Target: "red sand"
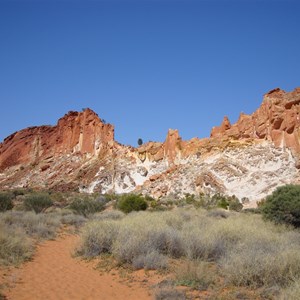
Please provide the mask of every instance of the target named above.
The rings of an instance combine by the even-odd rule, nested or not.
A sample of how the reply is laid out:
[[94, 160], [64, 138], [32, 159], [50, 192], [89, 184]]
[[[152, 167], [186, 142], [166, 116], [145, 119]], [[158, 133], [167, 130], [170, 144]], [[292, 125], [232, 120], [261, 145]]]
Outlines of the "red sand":
[[74, 250], [78, 241], [78, 237], [73, 235], [67, 235], [52, 241], [47, 241], [39, 245], [32, 261], [24, 264], [19, 268], [14, 268], [7, 272], [5, 276], [5, 282], [9, 287], [4, 292], [8, 300], [80, 300], [89, 300], [132, 299], [152, 299], [149, 289], [141, 287], [140, 283], [134, 282], [130, 282], [130, 286], [119, 282], [120, 278], [118, 274], [102, 274], [93, 268], [94, 263], [88, 263], [72, 256]]

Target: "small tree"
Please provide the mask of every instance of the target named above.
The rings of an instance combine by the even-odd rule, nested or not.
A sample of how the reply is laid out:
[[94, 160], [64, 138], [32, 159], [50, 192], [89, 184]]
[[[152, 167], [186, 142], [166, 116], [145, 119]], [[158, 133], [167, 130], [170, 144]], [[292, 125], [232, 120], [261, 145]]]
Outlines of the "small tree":
[[279, 187], [270, 195], [269, 195], [261, 205], [261, 210], [263, 215], [266, 219], [274, 221], [276, 223], [283, 223], [290, 224], [296, 227], [300, 227], [300, 185], [287, 185], [285, 186]]
[[132, 211], [136, 211], [145, 210], [147, 209], [148, 205], [146, 201], [143, 196], [134, 194], [124, 194], [118, 202], [116, 207], [125, 213], [128, 213]]
[[140, 137], [137, 142], [140, 147], [143, 143], [143, 141]]
[[0, 193], [0, 212], [1, 212], [12, 209], [13, 208], [12, 195], [13, 194], [7, 193]]
[[35, 213], [40, 213], [47, 209], [49, 207], [53, 205], [53, 203], [49, 195], [47, 194], [41, 193], [37, 193], [35, 194], [27, 195], [24, 201], [24, 205], [25, 209], [35, 211]]
[[105, 205], [104, 201], [100, 200], [102, 201], [92, 199], [84, 198], [78, 198], [74, 200], [73, 200], [69, 207], [73, 210], [75, 211], [75, 213], [88, 217], [90, 215], [103, 210], [105, 206]]

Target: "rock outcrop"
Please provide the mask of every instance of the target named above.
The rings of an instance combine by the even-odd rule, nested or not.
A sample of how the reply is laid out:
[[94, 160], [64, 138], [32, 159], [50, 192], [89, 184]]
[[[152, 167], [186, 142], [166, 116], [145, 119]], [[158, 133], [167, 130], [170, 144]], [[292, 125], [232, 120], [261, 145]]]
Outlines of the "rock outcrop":
[[114, 127], [102, 121], [95, 112], [89, 109], [79, 112], [70, 112], [60, 119], [56, 126], [31, 127], [17, 132], [6, 138], [0, 145], [0, 188], [33, 187], [61, 190], [79, 190], [84, 192], [119, 193], [135, 191], [151, 195], [158, 198], [171, 196], [180, 197], [186, 193], [196, 194], [200, 192], [234, 194], [240, 198], [246, 197], [255, 202], [268, 194], [278, 186], [288, 183], [299, 183], [300, 131], [300, 87], [288, 93], [278, 89], [273, 90], [265, 95], [261, 106], [251, 115], [242, 114], [234, 125], [225, 116], [221, 125], [212, 129], [210, 138], [201, 139], [195, 138], [183, 142], [177, 130], [169, 129], [165, 142], [148, 142], [137, 148], [122, 145], [114, 140]]
[[252, 138], [253, 139], [263, 139], [271, 141], [278, 147], [287, 147], [291, 149], [295, 155], [300, 153], [300, 88], [296, 88], [293, 92], [287, 93], [278, 88], [265, 94], [262, 104], [252, 115], [241, 114], [237, 122], [231, 126], [229, 120], [225, 117], [220, 127], [214, 127], [211, 132], [211, 137], [213, 138], [228, 137], [234, 139]]
[[79, 153], [83, 155], [92, 156], [97, 156], [101, 150], [106, 149], [113, 146], [114, 140], [114, 129], [112, 125], [103, 123], [99, 118], [96, 113], [89, 109], [86, 109], [82, 112], [75, 112], [71, 111], [59, 120], [56, 126], [49, 126], [31, 127], [17, 132], [6, 138], [0, 146], [0, 170], [4, 170], [12, 166], [20, 164], [37, 164], [47, 157], [56, 157], [65, 154]]

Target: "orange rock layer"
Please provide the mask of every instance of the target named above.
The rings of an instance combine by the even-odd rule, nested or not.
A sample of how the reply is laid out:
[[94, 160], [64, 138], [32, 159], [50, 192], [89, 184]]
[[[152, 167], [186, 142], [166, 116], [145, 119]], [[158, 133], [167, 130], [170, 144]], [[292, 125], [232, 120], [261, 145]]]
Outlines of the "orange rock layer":
[[275, 146], [289, 147], [296, 155], [300, 153], [300, 88], [296, 88], [293, 92], [287, 93], [278, 88], [271, 91], [265, 95], [262, 104], [252, 115], [241, 114], [236, 124], [231, 125], [227, 117], [225, 116], [221, 126], [212, 128], [211, 135], [212, 138], [221, 138], [228, 137], [234, 139], [252, 138], [253, 139], [266, 139], [274, 142]]
[[0, 145], [0, 171], [12, 166], [20, 164], [37, 163], [41, 160], [47, 157], [54, 157], [65, 154], [79, 153], [83, 155], [97, 155], [104, 148], [110, 147], [114, 142], [114, 127], [109, 124], [104, 124], [99, 118], [96, 113], [89, 109], [86, 109], [82, 112], [75, 112], [71, 111], [58, 121], [57, 126], [48, 126], [32, 127], [21, 130], [7, 137]]
[[106, 124], [91, 109], [86, 109], [82, 112], [70, 112], [60, 119], [56, 126], [48, 126], [32, 127], [16, 132], [5, 139], [0, 145], [0, 172], [13, 166], [20, 165], [36, 164], [50, 157], [54, 158], [59, 156], [76, 154], [86, 158], [97, 157], [120, 153], [124, 154], [124, 149], [129, 148], [131, 152], [136, 152], [141, 162], [147, 158], [153, 161], [167, 160], [170, 165], [176, 164], [176, 160], [194, 154], [201, 155], [215, 148], [219, 149], [226, 145], [226, 141], [238, 141], [261, 140], [265, 139], [271, 141], [277, 146], [290, 148], [295, 156], [299, 156], [300, 152], [300, 88], [296, 88], [294, 91], [287, 93], [279, 89], [274, 89], [265, 95], [261, 106], [251, 115], [241, 114], [237, 122], [232, 125], [226, 116], [220, 126], [212, 128], [210, 139], [199, 139], [195, 138], [188, 141], [182, 141], [177, 130], [169, 130], [165, 143], [148, 142], [137, 149], [120, 145], [114, 141], [114, 127], [110, 124]]

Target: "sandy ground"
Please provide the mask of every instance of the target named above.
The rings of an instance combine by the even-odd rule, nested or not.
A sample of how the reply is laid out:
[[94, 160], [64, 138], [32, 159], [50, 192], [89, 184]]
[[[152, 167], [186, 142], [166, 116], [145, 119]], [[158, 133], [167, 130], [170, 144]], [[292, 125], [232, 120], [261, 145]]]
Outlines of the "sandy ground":
[[89, 263], [78, 258], [71, 257], [79, 238], [74, 235], [64, 235], [53, 241], [47, 241], [39, 245], [32, 261], [25, 263], [19, 268], [12, 268], [3, 275], [5, 287], [4, 292], [8, 300], [88, 300], [133, 299], [153, 299], [149, 288], [142, 286], [141, 282], [137, 282], [133, 281], [129, 282], [121, 278], [119, 273], [102, 273], [98, 270], [95, 270], [95, 262]]

